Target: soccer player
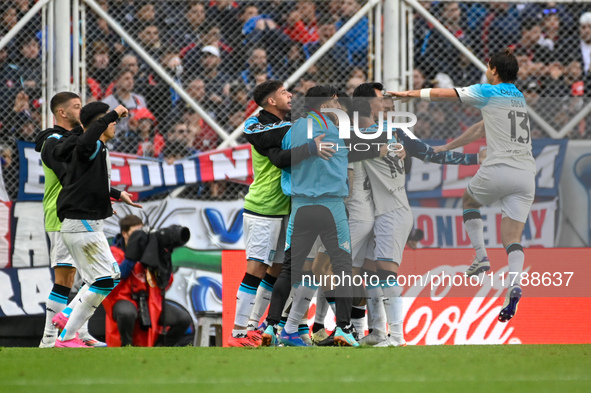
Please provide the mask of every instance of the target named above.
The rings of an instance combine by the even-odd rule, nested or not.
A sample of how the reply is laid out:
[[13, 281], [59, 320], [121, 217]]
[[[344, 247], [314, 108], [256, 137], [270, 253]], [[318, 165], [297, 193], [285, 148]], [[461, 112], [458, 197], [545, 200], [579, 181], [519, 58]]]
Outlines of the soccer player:
[[478, 172], [471, 180], [463, 196], [463, 216], [466, 230], [477, 255], [465, 274], [476, 275], [491, 269], [484, 242], [483, 224], [479, 208], [483, 205], [488, 205], [500, 200], [502, 213], [501, 230], [501, 239], [508, 255], [509, 275], [507, 296], [497, 319], [502, 322], [507, 322], [515, 315], [522, 293], [519, 281], [524, 266], [524, 255], [521, 243], [522, 232], [534, 199], [536, 166], [532, 153], [530, 127], [526, 103], [523, 95], [514, 84], [519, 71], [518, 61], [510, 48], [492, 55], [487, 67], [486, 76], [489, 83], [454, 89], [425, 89], [390, 93], [394, 96], [404, 98], [421, 98], [425, 100], [458, 100], [482, 110], [483, 121], [473, 126], [462, 135], [438, 150], [444, 151], [463, 146], [485, 135], [488, 149], [487, 157]]
[[[258, 324], [270, 301], [272, 292], [283, 263], [286, 225], [291, 204], [288, 196], [284, 195], [281, 189], [281, 169], [318, 153], [317, 143], [321, 141], [322, 137], [317, 138], [309, 144], [292, 150], [281, 150], [281, 141], [292, 125], [286, 119], [291, 110], [291, 95], [280, 80], [270, 80], [258, 85], [252, 94], [256, 104], [263, 108], [256, 117], [250, 117], [245, 123], [245, 136], [252, 145], [252, 155], [254, 179], [245, 198], [244, 213], [244, 229], [247, 259], [247, 268], [237, 293], [235, 324], [228, 345], [233, 347], [240, 346], [258, 346], [260, 342], [260, 334], [256, 329]], [[326, 158], [330, 158], [330, 152], [326, 149], [320, 153]]]
[[[36, 137], [36, 151], [41, 153], [42, 162], [45, 180], [43, 203], [44, 208], [45, 228], [50, 241], [50, 258], [51, 266], [54, 270], [55, 282], [46, 304], [46, 320], [43, 336], [39, 346], [43, 348], [53, 348], [58, 335], [58, 329], [53, 325], [52, 320], [55, 315], [67, 308], [68, 298], [74, 279], [76, 270], [74, 261], [63, 242], [60, 231], [61, 224], [57, 216], [57, 208], [56, 203], [58, 195], [62, 188], [61, 183], [66, 175], [66, 163], [54, 159], [52, 153], [54, 145], [63, 137], [68, 137], [71, 131], [78, 127], [73, 133], [82, 132], [80, 125], [80, 112], [82, 105], [78, 95], [70, 92], [60, 92], [51, 99], [50, 107], [55, 119], [55, 126], [39, 133]], [[106, 344], [97, 340], [88, 333], [88, 324], [86, 321], [79, 330], [80, 339], [90, 346], [106, 346]], [[86, 287], [82, 286], [77, 295], [77, 299], [85, 292]], [[76, 297], [71, 304], [76, 304]]]
[[62, 311], [53, 318], [54, 325], [63, 330], [55, 343], [55, 347], [80, 347], [89, 348], [78, 337], [76, 333], [83, 324], [91, 317], [95, 310], [114, 287], [120, 276], [119, 268], [111, 252], [103, 230], [104, 220], [112, 215], [111, 198], [120, 199], [129, 205], [141, 208], [141, 205], [132, 202], [129, 194], [124, 191], [120, 192], [110, 186], [111, 166], [105, 143], [115, 136], [115, 123], [119, 118], [127, 116], [128, 112], [125, 107], [119, 106], [107, 114], [109, 106], [101, 102], [93, 102], [83, 107], [80, 112], [80, 120], [86, 132], [77, 137], [62, 138], [54, 148], [54, 157], [59, 160], [68, 160], [67, 173], [57, 200], [57, 214], [62, 224], [61, 231], [63, 240], [69, 252], [77, 263], [78, 270], [88, 289], [79, 299], [68, 318]]
[[[478, 154], [467, 155], [453, 152], [445, 153], [435, 153], [433, 148], [399, 128], [391, 142], [403, 142], [407, 157], [390, 152], [384, 157], [363, 161], [363, 166], [366, 172], [375, 208], [375, 220], [373, 231], [375, 238], [375, 247], [368, 254], [375, 258], [376, 272], [380, 282], [379, 287], [368, 285], [368, 303], [371, 315], [385, 315], [388, 324], [389, 336], [385, 334], [385, 326], [374, 326], [373, 330], [361, 343], [380, 346], [400, 346], [405, 345], [402, 326], [403, 320], [402, 288], [397, 285], [397, 272], [402, 260], [403, 251], [413, 224], [413, 219], [405, 188], [405, 179], [409, 169], [410, 156], [426, 161], [444, 164], [460, 164], [471, 165], [478, 164]], [[356, 88], [353, 95], [357, 108], [366, 100], [371, 107], [371, 122], [373, 126], [367, 128], [366, 133], [375, 132], [379, 118], [378, 114], [385, 110], [385, 100], [382, 93], [383, 86], [379, 83], [364, 83]], [[376, 301], [383, 296], [383, 302]], [[368, 274], [375, 274], [370, 269]]]

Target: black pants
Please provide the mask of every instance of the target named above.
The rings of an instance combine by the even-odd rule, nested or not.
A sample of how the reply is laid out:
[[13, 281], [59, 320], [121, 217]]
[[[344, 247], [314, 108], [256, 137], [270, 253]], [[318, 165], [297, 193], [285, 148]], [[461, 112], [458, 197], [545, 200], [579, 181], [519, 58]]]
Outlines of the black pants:
[[[191, 319], [190, 315], [176, 304], [166, 301], [161, 319], [162, 326], [169, 326], [166, 336], [166, 344], [169, 346], [175, 346], [191, 324]], [[116, 321], [121, 340], [121, 346], [132, 345], [133, 339], [133, 333], [138, 315], [138, 310], [132, 302], [125, 300], [121, 300], [114, 304], [112, 312], [114, 321]]]
[[[352, 304], [352, 288], [351, 284], [352, 266], [351, 254], [339, 245], [339, 237], [344, 238], [342, 231], [346, 230], [347, 247], [350, 248], [350, 243], [343, 202], [342, 211], [335, 211], [322, 204], [308, 205], [298, 207], [294, 205], [295, 213], [288, 229], [288, 242], [290, 246], [285, 253], [285, 258], [281, 273], [274, 287], [267, 319], [268, 324], [278, 324], [290, 291], [292, 284], [302, 281], [302, 269], [308, 255], [317, 237], [320, 236], [323, 243], [331, 260], [333, 274], [341, 278], [349, 278], [335, 288], [335, 294], [337, 326], [343, 328], [349, 324]], [[343, 225], [343, 218], [345, 222], [345, 229]]]

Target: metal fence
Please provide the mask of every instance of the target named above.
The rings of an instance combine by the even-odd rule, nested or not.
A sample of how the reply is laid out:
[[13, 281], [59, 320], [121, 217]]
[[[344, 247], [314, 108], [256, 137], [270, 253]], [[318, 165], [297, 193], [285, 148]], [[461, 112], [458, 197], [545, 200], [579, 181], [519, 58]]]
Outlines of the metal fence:
[[[80, 85], [84, 101], [101, 100], [114, 107], [120, 103], [131, 109], [130, 119], [117, 125], [117, 136], [110, 144], [111, 150], [172, 160], [217, 148], [257, 108], [250, 94], [256, 85], [269, 78], [286, 80], [363, 7], [365, 0], [290, 1], [227, 1], [83, 0], [78, 4], [81, 10], [80, 29], [85, 35], [72, 46], [80, 45], [82, 62]], [[494, 52], [507, 46], [513, 46], [520, 62], [519, 86], [546, 126], [534, 125], [533, 138], [556, 136], [587, 103], [591, 37], [591, 21], [581, 17], [590, 8], [588, 3], [443, 2], [420, 2], [448, 31], [477, 57], [485, 61]], [[18, 155], [15, 149], [15, 139], [31, 140], [41, 127], [45, 104], [41, 88], [46, 67], [42, 61], [41, 42], [44, 22], [52, 23], [40, 11], [0, 53], [0, 140], [4, 181], [13, 200], [18, 186]], [[379, 35], [383, 21], [370, 12], [358, 20], [353, 27], [291, 86], [292, 93], [297, 97], [316, 84], [334, 84], [350, 94], [357, 85], [368, 80], [381, 80], [380, 50], [391, 37]], [[412, 52], [402, 70], [402, 85], [410, 88], [463, 86], [483, 81], [483, 72], [422, 14], [415, 12], [406, 20]], [[413, 108], [420, 120], [414, 130], [423, 138], [447, 138], [456, 136], [480, 118], [479, 111], [456, 105], [436, 105], [423, 103]], [[246, 193], [246, 186], [229, 182], [187, 188], [180, 195], [195, 198], [233, 199]], [[0, 37], [8, 33], [36, 2], [26, 0], [0, 2]], [[581, 115], [573, 129], [559, 136], [588, 139], [591, 120]], [[172, 81], [184, 89], [180, 92], [171, 87]]]

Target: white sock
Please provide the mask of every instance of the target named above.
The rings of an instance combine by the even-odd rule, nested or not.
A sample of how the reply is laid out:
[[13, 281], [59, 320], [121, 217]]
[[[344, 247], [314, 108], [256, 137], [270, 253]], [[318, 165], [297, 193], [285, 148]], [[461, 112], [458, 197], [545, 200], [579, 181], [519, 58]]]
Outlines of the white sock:
[[261, 281], [261, 279], [255, 276], [246, 273], [239, 287], [236, 297], [236, 311], [234, 324], [246, 330], [251, 313], [254, 306], [257, 290]]
[[44, 331], [44, 337], [57, 337], [58, 332], [57, 328], [53, 325], [52, 320], [55, 315], [64, 310], [67, 306], [68, 300], [69, 288], [58, 284], [55, 284], [50, 294], [46, 303], [46, 317]]
[[367, 293], [368, 325], [368, 328], [386, 332], [386, 315], [384, 303], [383, 298], [383, 292], [381, 286], [373, 286], [369, 285], [366, 287]]
[[82, 294], [84, 295], [80, 298], [80, 302], [76, 304], [70, 316], [66, 325], [59, 338], [60, 340], [65, 341], [73, 339], [80, 328], [94, 313], [95, 311], [110, 291], [108, 290], [96, 290], [92, 288]]
[[257, 328], [263, 315], [267, 309], [270, 303], [274, 282], [272, 284], [267, 281], [265, 277], [261, 282], [257, 290], [257, 293], [255, 299], [255, 303], [248, 321], [247, 330], [253, 330]]
[[524, 253], [522, 249], [518, 249], [510, 251], [508, 255], [508, 269], [509, 273], [507, 277], [507, 286], [508, 288], [514, 285], [519, 285], [521, 275], [523, 271], [524, 261]]
[[298, 331], [298, 326], [304, 315], [306, 315], [312, 298], [317, 288], [316, 286], [300, 285], [295, 291], [291, 307], [284, 330], [288, 334], [292, 334]]
[[395, 286], [388, 286], [383, 288], [384, 296], [384, 305], [390, 334], [402, 335], [402, 327], [404, 315], [403, 314], [403, 302], [401, 297], [402, 288], [397, 285]]
[[72, 312], [76, 305], [80, 303], [80, 300], [82, 296], [86, 293], [88, 289], [88, 285], [84, 284], [80, 288], [77, 294], [62, 312], [69, 318]]
[[316, 310], [314, 319], [314, 323], [323, 324], [325, 320], [329, 307], [329, 305], [327, 301], [323, 291], [319, 288], [317, 292]]
[[[479, 210], [475, 209], [464, 210], [464, 223], [465, 229], [471, 241], [471, 243], [476, 252], [478, 260], [480, 260], [487, 256], [484, 239], [483, 228], [483, 221], [480, 215]], [[477, 215], [477, 218], [470, 218], [466, 220], [466, 216], [470, 214]]]
[[293, 298], [295, 294], [295, 292], [300, 285], [299, 282], [291, 287], [290, 293], [286, 302], [284, 306], [284, 308], [282, 312], [282, 319], [287, 317], [290, 311], [293, 300]]

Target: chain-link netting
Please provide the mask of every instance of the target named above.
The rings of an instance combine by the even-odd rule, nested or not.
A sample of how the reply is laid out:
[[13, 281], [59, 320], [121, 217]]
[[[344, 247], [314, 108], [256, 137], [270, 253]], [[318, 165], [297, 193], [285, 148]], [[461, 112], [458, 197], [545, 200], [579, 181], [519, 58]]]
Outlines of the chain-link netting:
[[[277, 1], [95, 0], [187, 93], [201, 107], [229, 134], [258, 108], [252, 99], [252, 89], [266, 79], [287, 79], [363, 6], [363, 0]], [[532, 120], [532, 138], [555, 136], [547, 131], [548, 126], [557, 132], [585, 106], [590, 89], [586, 86], [591, 74], [591, 17], [589, 3], [421, 2], [440, 22], [474, 54], [485, 62], [493, 52], [512, 45], [520, 63], [518, 86], [529, 99], [529, 105], [545, 120], [546, 128]], [[84, 96], [87, 102], [100, 99], [113, 107], [120, 103], [130, 109], [131, 117], [118, 125], [117, 137], [110, 143], [111, 150], [171, 161], [215, 149], [223, 139], [130, 46], [128, 42], [86, 6], [86, 76]], [[41, 16], [40, 12], [0, 53], [0, 110], [3, 177], [11, 199], [15, 200], [18, 187], [18, 157], [15, 140], [31, 140], [40, 126], [44, 105], [41, 99]], [[411, 37], [413, 41], [413, 88], [465, 86], [483, 81], [483, 72], [474, 65], [423, 17], [415, 12]], [[290, 88], [295, 97], [303, 95], [308, 88], [318, 84], [334, 84], [350, 94], [357, 85], [373, 78], [371, 39], [375, 22], [369, 14], [363, 18]], [[413, 108], [419, 120], [414, 130], [423, 138], [437, 139], [454, 137], [480, 119], [479, 110], [452, 104], [431, 104], [422, 102]], [[231, 181], [217, 184], [203, 184], [186, 187], [181, 194], [186, 197], [224, 200], [239, 197], [246, 192], [246, 186]], [[36, 1], [30, 0], [0, 1], [0, 36], [5, 35]], [[580, 139], [589, 137], [591, 118], [587, 117], [565, 136]]]
[[[33, 141], [36, 134], [41, 127], [43, 106], [42, 94], [41, 25], [41, 13], [37, 13], [25, 26], [7, 45], [0, 50], [0, 159], [6, 190], [10, 199], [15, 200], [17, 195], [19, 178], [19, 157], [17, 149], [17, 140]], [[24, 0], [0, 1], [0, 38], [4, 37], [34, 5], [34, 1]]]
[[[529, 107], [539, 115], [544, 124], [530, 114], [533, 138], [564, 136], [573, 139], [589, 139], [591, 127], [591, 117], [588, 116], [565, 136], [559, 132], [583, 107], [590, 93], [589, 83], [591, 79], [591, 12], [591, 3], [566, 3], [546, 2], [522, 4], [515, 2], [420, 2], [430, 13], [471, 52], [485, 64], [493, 54], [508, 47], [512, 47], [519, 63], [519, 72], [516, 84], [526, 97]], [[484, 73], [476, 66], [439, 31], [420, 14], [415, 12], [413, 28], [414, 59], [413, 82], [415, 89], [426, 87], [458, 87], [487, 82]], [[423, 102], [414, 108], [419, 120], [415, 128], [419, 137], [436, 139], [456, 137], [481, 118], [479, 110], [467, 106], [434, 104]], [[548, 128], [554, 129], [556, 133], [549, 132]]]
[[[354, 0], [332, 1], [260, 1], [256, 2], [234, 1], [149, 1], [101, 1], [102, 8], [121, 25], [124, 29], [225, 131], [230, 133], [258, 108], [252, 99], [252, 88], [266, 80], [273, 79], [286, 80], [362, 6], [363, 2]], [[89, 10], [87, 17], [87, 61], [88, 79], [87, 100], [101, 100], [113, 107], [121, 103], [131, 110], [131, 118], [118, 124], [117, 136], [110, 147], [115, 151], [158, 157], [168, 160], [189, 156], [216, 148], [223, 139], [139, 56], [126, 45], [125, 39], [113, 33], [105, 22]], [[352, 30], [292, 87], [294, 94], [303, 95], [308, 88], [319, 83], [333, 83], [345, 88], [352, 74], [360, 81], [365, 81], [368, 64], [368, 18], [364, 17]], [[245, 186], [228, 182], [221, 184], [190, 187], [182, 194], [187, 197], [209, 197], [220, 194], [217, 199], [231, 198], [245, 192]]]

